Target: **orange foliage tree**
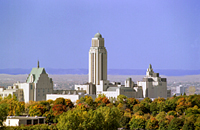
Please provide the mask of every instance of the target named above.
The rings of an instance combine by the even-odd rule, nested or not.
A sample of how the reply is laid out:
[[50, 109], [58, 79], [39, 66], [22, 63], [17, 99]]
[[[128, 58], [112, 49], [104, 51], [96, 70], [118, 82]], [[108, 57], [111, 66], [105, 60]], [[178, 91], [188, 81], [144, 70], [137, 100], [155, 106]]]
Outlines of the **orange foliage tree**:
[[99, 106], [107, 106], [105, 105], [110, 103], [110, 102], [108, 98], [104, 95], [99, 94], [97, 98], [96, 97], [95, 101], [98, 107]]

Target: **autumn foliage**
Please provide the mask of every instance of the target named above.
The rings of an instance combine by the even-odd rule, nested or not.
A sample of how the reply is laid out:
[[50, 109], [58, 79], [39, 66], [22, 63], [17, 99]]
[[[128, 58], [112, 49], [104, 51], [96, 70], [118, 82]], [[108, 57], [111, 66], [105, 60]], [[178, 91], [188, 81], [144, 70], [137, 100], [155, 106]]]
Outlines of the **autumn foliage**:
[[[193, 95], [185, 96], [187, 95], [175, 96], [167, 99], [161, 98], [157, 98], [152, 101], [150, 98], [146, 98], [140, 101], [134, 98], [128, 98], [124, 95], [120, 95], [116, 98], [112, 98], [110, 101], [105, 95], [100, 95], [94, 100], [91, 96], [86, 96], [82, 97], [73, 104], [70, 99], [58, 98], [55, 101], [51, 100], [34, 102], [36, 101], [31, 101], [27, 103], [17, 101], [16, 97], [12, 97], [11, 95], [4, 99], [0, 98], [1, 120], [5, 120], [7, 114], [12, 116], [19, 115], [42, 116], [46, 117], [46, 123], [57, 123], [56, 128], [60, 129], [64, 128], [69, 129], [98, 129], [96, 130], [104, 129], [108, 129], [112, 130], [121, 127], [129, 129], [143, 129], [152, 130], [156, 129], [163, 130], [179, 129], [186, 130], [192, 129], [193, 130], [200, 130], [200, 95]], [[45, 128], [47, 126], [40, 126]]]

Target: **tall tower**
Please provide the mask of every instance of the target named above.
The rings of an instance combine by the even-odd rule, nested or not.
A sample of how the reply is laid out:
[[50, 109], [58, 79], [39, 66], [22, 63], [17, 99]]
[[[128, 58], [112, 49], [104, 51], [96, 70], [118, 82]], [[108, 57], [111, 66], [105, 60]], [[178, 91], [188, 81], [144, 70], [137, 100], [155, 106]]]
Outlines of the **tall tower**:
[[107, 81], [107, 51], [105, 47], [104, 46], [104, 39], [100, 33], [96, 33], [94, 37], [93, 39], [92, 37], [92, 46], [90, 47], [89, 54], [89, 83], [94, 83], [92, 84], [98, 85], [100, 84], [100, 80]]

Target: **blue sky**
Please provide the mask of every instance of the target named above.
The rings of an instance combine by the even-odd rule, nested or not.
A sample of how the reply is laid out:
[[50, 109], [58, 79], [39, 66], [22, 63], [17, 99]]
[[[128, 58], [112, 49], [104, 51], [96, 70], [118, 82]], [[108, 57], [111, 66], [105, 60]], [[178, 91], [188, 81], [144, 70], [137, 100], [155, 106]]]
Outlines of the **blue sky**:
[[41, 67], [50, 68], [60, 68], [67, 69], [88, 68], [88, 54], [91, 44], [91, 38], [99, 31], [105, 39], [105, 43], [108, 53], [108, 69], [146, 69], [150, 63], [157, 69], [187, 69], [191, 70], [200, 69], [200, 0], [194, 0], [135, 0], [117, 1], [112, 0], [108, 1], [104, 0], [75, 0], [71, 1], [65, 0], [0, 0], [0, 61], [0, 69], [9, 68], [24, 68], [28, 69], [37, 66], [37, 60], [40, 59]]

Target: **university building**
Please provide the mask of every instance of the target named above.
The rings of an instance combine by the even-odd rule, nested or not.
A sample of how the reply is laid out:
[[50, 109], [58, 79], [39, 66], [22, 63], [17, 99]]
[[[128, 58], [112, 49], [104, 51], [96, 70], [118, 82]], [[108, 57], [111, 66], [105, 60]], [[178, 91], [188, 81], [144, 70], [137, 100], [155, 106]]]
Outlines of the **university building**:
[[[147, 70], [146, 74], [146, 78], [145, 76], [142, 81], [138, 81], [136, 84], [131, 80], [133, 79], [129, 78], [125, 81], [125, 85], [120, 84], [122, 83], [116, 82], [112, 82], [112, 83], [107, 80], [107, 51], [105, 46], [104, 39], [100, 33], [97, 33], [92, 39], [91, 46], [89, 52], [89, 76], [88, 74], [89, 79], [87, 83], [80, 85], [75, 85], [75, 91], [73, 90], [69, 90], [68, 89], [69, 93], [61, 93], [47, 94], [47, 99], [52, 99], [54, 100], [59, 97], [62, 97], [70, 99], [74, 101], [78, 100], [81, 97], [83, 97], [87, 95], [93, 97], [93, 99], [99, 95], [100, 94], [104, 94], [109, 98], [117, 98], [118, 95], [124, 95], [128, 97], [128, 98], [132, 97], [137, 98], [146, 98], [144, 97], [155, 98], [160, 97], [167, 98], [167, 92], [169, 93], [171, 91], [167, 91], [167, 79], [159, 77], [159, 73], [154, 73], [151, 64]], [[168, 96], [172, 96], [170, 95], [168, 94]], [[69, 91], [74, 91], [72, 92]]]
[[40, 68], [39, 66], [39, 62], [38, 60], [38, 64], [37, 68], [32, 68], [32, 70], [28, 76], [26, 81], [27, 82], [23, 83], [18, 82], [13, 84], [13, 86], [8, 86], [8, 89], [0, 88], [0, 94], [3, 98], [8, 96], [9, 94], [13, 95], [14, 93], [19, 101], [29, 102], [30, 100], [35, 101], [47, 100], [46, 99], [46, 94], [54, 93], [53, 92], [53, 83], [52, 79], [48, 77], [48, 75], [45, 70], [45, 68]]
[[105, 46], [104, 39], [100, 33], [97, 33], [92, 39], [92, 43], [89, 52], [89, 72], [88, 76], [89, 78], [87, 83], [80, 85], [75, 85], [75, 90], [53, 90], [53, 83], [52, 79], [48, 77], [48, 75], [45, 70], [45, 68], [40, 68], [38, 60], [38, 68], [32, 68], [32, 70], [28, 76], [26, 82], [22, 83], [18, 82], [13, 84], [13, 86], [10, 86], [6, 89], [0, 87], [0, 94], [3, 98], [9, 95], [9, 94], [13, 95], [14, 94], [16, 95], [19, 101], [29, 102], [30, 100], [34, 101], [38, 101], [51, 99], [54, 100], [57, 98], [61, 97], [69, 99], [73, 102], [87, 95], [92, 97], [94, 99], [100, 94], [105, 94], [109, 98], [117, 98], [118, 95], [124, 95], [128, 97], [139, 98], [143, 98], [147, 97], [152, 98], [156, 98], [161, 97], [166, 98], [171, 96], [171, 91], [167, 89], [167, 78], [161, 78], [158, 73], [154, 73], [151, 63], [147, 69], [146, 76], [140, 81], [134, 83], [131, 78], [127, 78], [124, 85], [118, 82], [110, 82], [107, 78], [107, 51]]

